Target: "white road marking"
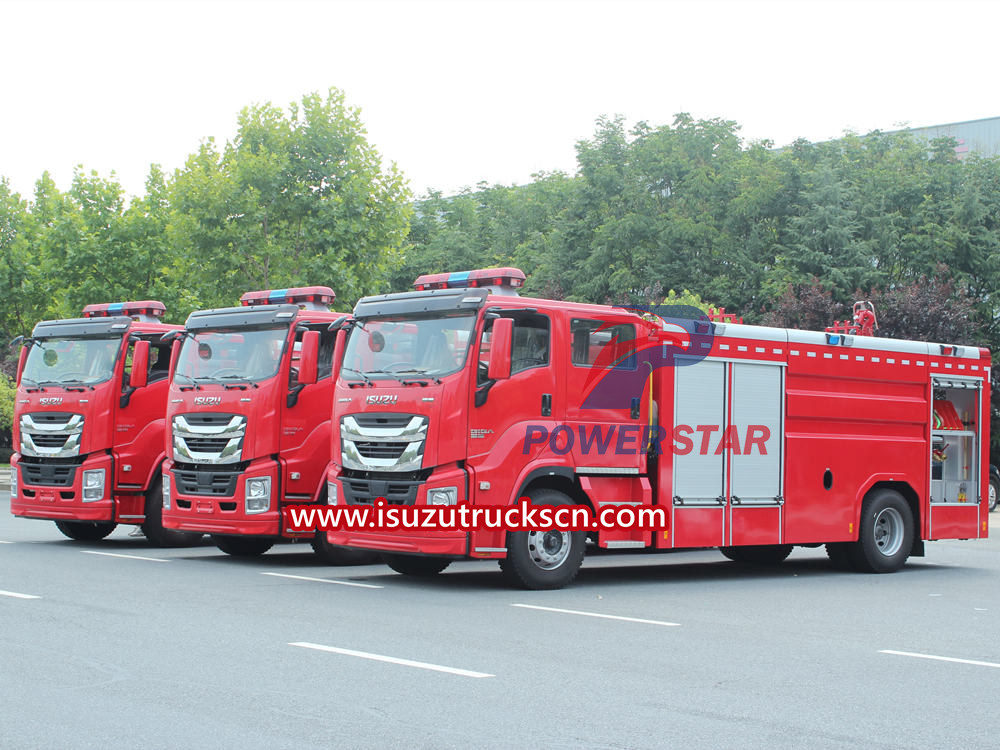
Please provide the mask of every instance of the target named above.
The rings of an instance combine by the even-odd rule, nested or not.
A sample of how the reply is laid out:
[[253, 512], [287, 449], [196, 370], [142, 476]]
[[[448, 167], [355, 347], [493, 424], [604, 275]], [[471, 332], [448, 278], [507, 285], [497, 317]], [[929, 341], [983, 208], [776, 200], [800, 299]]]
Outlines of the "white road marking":
[[104, 552], [88, 550], [82, 550], [81, 552], [88, 554], [112, 557], [119, 558], [140, 560], [166, 563], [171, 561], [169, 559], [146, 557], [142, 556], [116, 553]]
[[488, 678], [496, 676], [491, 674], [457, 668], [389, 656], [305, 642], [293, 642], [287, 644], [291, 646], [356, 657], [376, 661], [389, 663], [474, 678]]
[[8, 591], [0, 590], [0, 596], [5, 596], [14, 598], [25, 599], [38, 599], [42, 598], [39, 596]]
[[295, 575], [272, 572], [261, 572], [261, 575], [271, 576], [299, 580], [332, 584], [355, 587], [378, 589], [384, 588], [384, 586], [371, 584], [313, 577]]
[[0, 540], [0, 544], [12, 544], [15, 542], [3, 540]]
[[934, 655], [890, 650], [881, 650], [879, 653], [925, 659], [957, 663], [994, 668], [1000, 669], [1000, 663], [996, 663], [981, 661]]
[[515, 603], [510, 606], [528, 609], [568, 614], [615, 620], [670, 627], [681, 626], [678, 623], [606, 614], [532, 605]]

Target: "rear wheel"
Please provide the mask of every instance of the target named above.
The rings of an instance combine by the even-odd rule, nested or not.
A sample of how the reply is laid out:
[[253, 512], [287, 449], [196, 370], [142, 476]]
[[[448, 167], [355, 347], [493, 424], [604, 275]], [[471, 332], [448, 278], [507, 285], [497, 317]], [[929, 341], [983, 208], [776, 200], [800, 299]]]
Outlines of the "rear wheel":
[[998, 496], [1000, 496], [1000, 474], [996, 473], [996, 468], [991, 465], [989, 477], [988, 498], [988, 508], [989, 512], [993, 512], [996, 508], [998, 503]]
[[884, 489], [873, 493], [863, 502], [859, 531], [859, 539], [850, 546], [850, 560], [856, 569], [863, 572], [880, 573], [894, 572], [902, 567], [909, 556], [913, 539], [913, 517], [909, 505], [896, 490]]
[[151, 487], [147, 495], [145, 503], [145, 519], [140, 527], [149, 542], [156, 547], [186, 547], [195, 545], [200, 541], [203, 535], [200, 533], [188, 532], [164, 528], [162, 521], [163, 502], [162, 493], [162, 479], [158, 478]]
[[327, 540], [326, 534], [321, 532], [316, 535], [311, 542], [311, 546], [318, 557], [325, 562], [332, 565], [361, 565], [373, 563], [378, 559], [378, 554], [372, 551], [348, 548], [331, 545]]
[[419, 577], [431, 577], [443, 571], [451, 562], [451, 558], [385, 553], [381, 555], [384, 562], [393, 570], [401, 574]]
[[97, 541], [103, 539], [113, 532], [117, 524], [112, 522], [55, 521], [57, 527], [63, 534], [71, 539], [79, 541]]
[[[513, 584], [523, 588], [537, 590], [561, 588], [571, 582], [578, 573], [585, 553], [586, 531], [571, 531], [550, 530], [544, 531], [507, 532], [507, 556], [501, 566], [504, 576]], [[548, 489], [530, 491], [528, 495], [534, 505], [574, 505], [571, 498], [559, 491]]]
[[760, 565], [775, 565], [784, 561], [792, 551], [792, 545], [756, 545], [754, 546], [732, 546], [719, 548], [723, 555], [729, 559], [737, 562]]
[[234, 557], [254, 557], [262, 555], [270, 549], [275, 542], [264, 537], [212, 535], [212, 540], [220, 550]]

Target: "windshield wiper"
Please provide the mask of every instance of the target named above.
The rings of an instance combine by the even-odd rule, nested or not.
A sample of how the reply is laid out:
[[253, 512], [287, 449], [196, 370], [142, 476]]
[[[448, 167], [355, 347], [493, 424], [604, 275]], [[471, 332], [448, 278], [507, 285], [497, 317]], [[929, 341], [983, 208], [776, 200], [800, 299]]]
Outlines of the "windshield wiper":
[[184, 374], [178, 373], [174, 373], [174, 379], [178, 381], [181, 377], [193, 384], [187, 386], [179, 385], [179, 390], [184, 391], [199, 389], [200, 391], [200, 388], [192, 377]]
[[[363, 380], [365, 385], [370, 386], [374, 385], [372, 381], [365, 375], [365, 373], [355, 369], [346, 367], [342, 367], [340, 370], [354, 373], [360, 376]], [[348, 387], [353, 388], [353, 387], [363, 385], [360, 383], [356, 383], [348, 382]]]
[[[415, 368], [411, 369], [397, 371], [400, 373], [411, 373], [419, 375], [424, 375], [430, 378], [430, 380], [439, 385], [442, 384], [441, 379], [431, 374], [427, 369]], [[426, 385], [426, 381], [413, 380], [415, 381], [405, 381], [404, 384], [419, 384]]]
[[245, 390], [249, 387], [259, 388], [259, 385], [255, 382], [247, 378], [239, 376], [224, 376], [217, 379], [221, 381], [239, 381], [237, 382], [223, 382], [222, 384], [225, 390], [237, 389]]
[[[44, 392], [44, 389], [41, 384], [34, 380], [29, 378], [22, 377], [21, 384], [24, 385], [27, 392], [41, 391]], [[29, 386], [24, 384], [31, 383], [34, 387]]]

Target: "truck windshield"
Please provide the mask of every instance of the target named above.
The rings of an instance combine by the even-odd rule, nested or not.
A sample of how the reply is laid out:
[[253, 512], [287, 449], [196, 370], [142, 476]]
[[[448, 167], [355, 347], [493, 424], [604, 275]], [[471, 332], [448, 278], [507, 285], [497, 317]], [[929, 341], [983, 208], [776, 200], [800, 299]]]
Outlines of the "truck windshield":
[[352, 330], [347, 343], [343, 363], [343, 376], [348, 380], [391, 378], [397, 375], [413, 374], [438, 377], [458, 371], [464, 364], [477, 316], [463, 311], [459, 314], [428, 316], [404, 316], [389, 318], [371, 318], [359, 320]]
[[277, 373], [288, 333], [288, 326], [281, 327], [202, 329], [187, 332], [179, 354], [175, 375], [180, 381], [258, 381], [272, 377]]
[[116, 361], [121, 348], [122, 335], [112, 337], [54, 338], [35, 339], [28, 352], [22, 377], [23, 382], [41, 385], [80, 383], [89, 385], [108, 381], [113, 375]]

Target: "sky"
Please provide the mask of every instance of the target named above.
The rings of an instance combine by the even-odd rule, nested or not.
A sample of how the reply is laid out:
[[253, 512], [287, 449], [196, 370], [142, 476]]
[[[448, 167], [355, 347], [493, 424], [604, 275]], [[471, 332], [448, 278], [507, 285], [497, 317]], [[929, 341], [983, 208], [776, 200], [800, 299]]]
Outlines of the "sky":
[[576, 172], [575, 143], [592, 136], [597, 117], [623, 115], [629, 124], [669, 125], [678, 112], [737, 121], [746, 140], [768, 139], [781, 146], [799, 137], [815, 141], [853, 132], [939, 124], [998, 116], [995, 34], [1000, 26], [1000, 2], [965, 0], [799, 0], [795, 1], [655, 0], [325, 0], [123, 0], [0, 0], [0, 175], [26, 198], [43, 171], [49, 171], [60, 188], [68, 189], [75, 165], [117, 177], [129, 195], [141, 195], [151, 162], [171, 173], [210, 135], [221, 144], [235, 136], [238, 111], [249, 104], [269, 102], [286, 108], [305, 94], [336, 86], [360, 112], [370, 140], [386, 162], [396, 162], [418, 196], [431, 189], [454, 193], [478, 183], [523, 184], [540, 171]]

